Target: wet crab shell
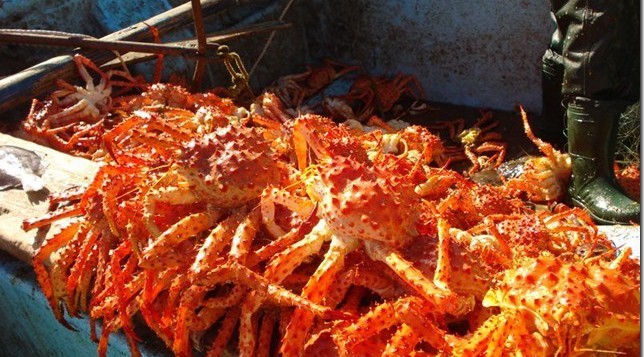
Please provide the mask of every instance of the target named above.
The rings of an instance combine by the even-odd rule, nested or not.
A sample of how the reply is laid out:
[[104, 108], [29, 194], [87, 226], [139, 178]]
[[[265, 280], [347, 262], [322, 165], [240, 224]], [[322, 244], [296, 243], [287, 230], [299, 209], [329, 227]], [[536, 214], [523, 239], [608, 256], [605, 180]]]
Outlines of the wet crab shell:
[[189, 108], [194, 102], [190, 93], [183, 87], [175, 85], [162, 83], [156, 83], [151, 85], [147, 91], [143, 92], [140, 96], [136, 98], [136, 104], [149, 105], [160, 104], [171, 107], [182, 108]]
[[314, 140], [308, 143], [314, 151], [329, 155], [335, 156], [352, 157], [359, 161], [367, 161], [367, 154], [360, 138], [350, 132], [346, 126], [342, 125], [338, 125], [328, 118], [322, 116], [311, 114], [306, 114], [297, 118], [294, 124], [294, 130], [298, 131], [304, 135]]
[[270, 146], [263, 138], [260, 131], [254, 128], [227, 126], [216, 130], [199, 139], [190, 142], [179, 161], [187, 167], [188, 174], [197, 176], [199, 182], [203, 182], [207, 188], [207, 194], [217, 197], [218, 205], [225, 207], [234, 207], [259, 197], [265, 187], [279, 180], [280, 172], [276, 160], [273, 156]]
[[374, 168], [345, 157], [339, 157], [321, 167], [321, 180], [324, 186], [323, 195], [320, 202], [321, 215], [333, 228], [335, 232], [364, 240], [377, 240], [385, 242], [394, 247], [399, 247], [405, 245], [414, 237], [418, 235], [415, 226], [419, 218], [414, 212], [414, 208], [420, 204], [420, 198], [413, 192], [413, 187], [402, 182], [394, 182], [393, 178], [388, 177], [386, 172], [380, 172]]
[[[518, 268], [506, 271], [498, 288], [489, 291], [482, 302], [484, 306], [498, 306], [505, 310], [515, 310], [523, 311], [534, 318], [534, 328], [552, 344], [563, 341], [573, 342], [574, 348], [591, 348], [605, 350], [629, 349], [634, 346], [639, 346], [639, 284], [636, 280], [639, 266], [628, 264], [615, 268], [611, 262], [601, 260], [568, 262], [559, 257], [554, 257], [545, 253], [537, 258], [522, 259]], [[564, 346], [551, 346], [559, 348], [567, 348]]]

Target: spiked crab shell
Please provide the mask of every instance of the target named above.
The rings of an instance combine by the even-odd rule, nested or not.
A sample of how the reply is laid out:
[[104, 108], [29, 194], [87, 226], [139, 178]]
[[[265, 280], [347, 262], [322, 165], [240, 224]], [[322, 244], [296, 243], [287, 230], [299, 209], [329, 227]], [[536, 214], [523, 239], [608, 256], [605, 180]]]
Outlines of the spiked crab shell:
[[[506, 311], [523, 311], [525, 316], [532, 316], [534, 326], [539, 333], [544, 336], [554, 350], [570, 353], [582, 350], [592, 350], [615, 351], [639, 347], [639, 294], [636, 273], [629, 272], [634, 265], [624, 264], [628, 258], [624, 254], [612, 261], [606, 261], [596, 258], [583, 261], [568, 262], [563, 259], [544, 254], [537, 258], [522, 259], [519, 268], [506, 271], [498, 288], [490, 290], [483, 300], [483, 306], [497, 306]], [[565, 346], [560, 345], [563, 341], [568, 341]]]
[[405, 245], [418, 234], [415, 226], [418, 220], [418, 216], [414, 212], [413, 208], [420, 204], [420, 198], [413, 192], [413, 187], [402, 182], [395, 182], [388, 174], [349, 158], [341, 157], [325, 164], [326, 168], [321, 170], [320, 181], [324, 187], [318, 192], [324, 194], [320, 199], [320, 214], [335, 231], [343, 235], [364, 240], [376, 240], [384, 242], [393, 247], [400, 247]]
[[236, 207], [260, 196], [264, 188], [279, 179], [279, 172], [276, 161], [269, 145], [263, 138], [259, 129], [233, 126], [227, 126], [216, 130], [200, 139], [191, 141], [187, 146], [187, 150], [179, 159], [180, 163], [187, 168], [184, 173], [189, 177], [209, 196], [216, 197], [218, 204], [223, 207]]

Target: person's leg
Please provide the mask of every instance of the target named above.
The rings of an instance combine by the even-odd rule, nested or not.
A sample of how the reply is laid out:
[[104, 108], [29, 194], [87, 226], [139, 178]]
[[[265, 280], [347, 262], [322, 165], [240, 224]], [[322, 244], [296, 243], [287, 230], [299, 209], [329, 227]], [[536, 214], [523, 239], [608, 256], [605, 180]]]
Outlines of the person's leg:
[[638, 203], [627, 198], [618, 187], [614, 176], [613, 163], [617, 126], [620, 115], [629, 103], [635, 102], [639, 97], [639, 0], [581, 0], [553, 1], [557, 23], [564, 36], [562, 53], [564, 66], [562, 93], [567, 107], [568, 150], [572, 159], [573, 178], [568, 192], [573, 204], [587, 208], [594, 219], [602, 223], [624, 223], [639, 221], [640, 207]]
[[[538, 137], [556, 146], [562, 147], [566, 139], [564, 135], [565, 121], [565, 112], [562, 101], [562, 85], [564, 69], [562, 54], [562, 44], [563, 40], [561, 31], [557, 27], [551, 38], [551, 43], [542, 58], [542, 114], [540, 120], [532, 124]], [[554, 13], [551, 14], [554, 21]]]
[[577, 97], [568, 104], [567, 114], [568, 118], [568, 140], [569, 150], [572, 160], [573, 175], [569, 191], [570, 198], [574, 205], [587, 208], [595, 220], [601, 223], [625, 223], [639, 221], [640, 207], [639, 203], [630, 199], [619, 189], [615, 179], [613, 168], [617, 122], [625, 107], [626, 102], [610, 101], [600, 101]]

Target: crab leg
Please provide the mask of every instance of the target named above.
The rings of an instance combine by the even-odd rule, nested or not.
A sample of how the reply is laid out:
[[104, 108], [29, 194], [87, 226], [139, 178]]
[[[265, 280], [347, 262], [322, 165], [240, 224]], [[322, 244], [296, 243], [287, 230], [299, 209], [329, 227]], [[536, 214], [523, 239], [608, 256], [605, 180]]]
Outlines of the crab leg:
[[455, 355], [471, 357], [478, 356], [501, 356], [504, 350], [504, 343], [512, 328], [510, 321], [518, 318], [512, 315], [508, 316], [502, 313], [498, 315], [494, 315], [487, 319], [482, 326], [477, 329], [469, 340], [465, 340], [454, 337], [455, 342], [450, 343], [454, 346], [454, 351]]
[[303, 308], [317, 316], [327, 319], [344, 318], [350, 317], [348, 315], [320, 305], [310, 300], [293, 293], [285, 289], [278, 285], [271, 283], [265, 278], [249, 269], [235, 262], [230, 262], [228, 266], [222, 269], [223, 275], [227, 275], [224, 271], [229, 269], [235, 279], [247, 285], [259, 294], [264, 295], [271, 301], [276, 304], [282, 306], [295, 306]]
[[271, 350], [271, 343], [273, 332], [276, 322], [276, 318], [275, 314], [267, 312], [263, 315], [260, 326], [258, 342], [257, 346], [256, 357], [269, 357]]
[[[199, 253], [196, 260], [191, 269], [193, 273], [200, 274], [212, 260], [229, 240], [231, 243], [231, 247], [228, 262], [212, 271], [211, 269], [209, 277], [202, 278], [202, 283], [206, 283], [209, 285], [216, 284], [220, 274], [225, 273], [227, 269], [230, 269], [229, 273], [235, 274], [235, 271], [240, 270], [247, 272], [241, 274], [256, 274], [249, 270], [243, 265], [248, 255], [252, 241], [259, 227], [260, 215], [259, 209], [254, 209], [239, 225], [232, 236], [228, 233], [231, 227], [227, 227], [239, 219], [239, 217], [231, 216], [216, 228], [207, 239]], [[240, 326], [240, 351], [241, 355], [252, 354], [254, 346], [255, 334], [252, 318], [252, 311], [248, 311], [247, 303], [241, 311]]]
[[439, 219], [438, 224], [438, 236], [437, 257], [436, 268], [433, 280], [435, 286], [442, 290], [449, 290], [448, 284], [451, 277], [451, 271], [449, 259], [449, 227], [443, 219]]
[[308, 145], [318, 158], [330, 157], [331, 155], [309, 126], [303, 125], [301, 120], [297, 119], [295, 122], [293, 128], [293, 142], [299, 169], [300, 171], [304, 171], [308, 167], [307, 162], [308, 155], [307, 146]]
[[541, 151], [545, 154], [545, 156], [554, 160], [558, 156], [556, 151], [553, 146], [545, 142], [539, 138], [535, 136], [530, 127], [528, 119], [527, 114], [522, 106], [520, 106], [521, 117], [524, 127], [524, 131], [526, 135], [539, 149]]
[[[347, 237], [333, 235], [331, 239], [330, 247], [316, 271], [304, 288], [302, 292], [303, 297], [315, 303], [322, 302], [335, 278], [337, 274], [344, 267], [344, 259], [347, 253], [357, 248], [359, 244], [359, 240]], [[298, 356], [303, 348], [309, 330], [313, 322], [314, 316], [310, 312], [300, 308], [296, 308], [282, 340], [282, 345], [279, 351], [285, 356]]]
[[247, 288], [237, 283], [227, 294], [223, 296], [219, 296], [207, 299], [202, 303], [203, 307], [214, 309], [225, 309], [235, 305], [239, 304], [242, 299], [245, 295], [247, 291]]
[[[187, 312], [193, 312], [185, 315], [186, 327], [193, 331], [205, 331], [215, 323], [227, 311], [225, 310], [238, 304], [247, 292], [247, 288], [237, 284], [225, 295], [203, 300], [208, 288], [193, 285], [187, 292], [196, 291], [198, 295], [196, 299], [185, 295], [182, 298], [180, 309], [186, 309]], [[195, 312], [199, 307], [199, 312]], [[184, 306], [189, 304], [192, 306]]]
[[417, 298], [410, 297], [396, 301], [395, 305], [396, 317], [410, 326], [415, 332], [419, 333], [421, 338], [440, 351], [449, 351], [449, 347], [445, 339], [445, 332], [439, 328], [436, 324], [427, 317], [430, 313], [432, 306], [425, 304]]
[[298, 242], [294, 244], [276, 256], [268, 263], [264, 276], [270, 281], [277, 283], [282, 282], [287, 276], [291, 274], [296, 267], [309, 256], [318, 253], [321, 249], [324, 242], [332, 237], [324, 221], [320, 221], [311, 231], [311, 232]]
[[244, 351], [254, 351], [255, 347], [254, 335], [250, 323], [252, 316], [262, 304], [263, 300], [267, 297], [280, 305], [297, 306], [305, 306], [307, 310], [312, 310], [316, 315], [327, 314], [322, 310], [333, 311], [323, 307], [319, 310], [318, 305], [305, 299], [269, 282], [279, 283], [283, 280], [308, 256], [316, 253], [321, 249], [322, 245], [330, 236], [324, 222], [319, 222], [304, 239], [288, 248], [272, 260], [267, 267], [263, 278], [247, 268], [232, 261], [237, 266], [232, 268], [239, 279], [250, 286], [254, 291], [248, 295], [242, 306], [242, 318], [240, 328], [243, 332], [245, 340], [240, 342], [240, 348], [243, 342]]
[[79, 280], [78, 285], [75, 289], [76, 294], [73, 300], [80, 305], [80, 311], [88, 311], [89, 307], [88, 304], [90, 301], [90, 291], [91, 285], [94, 281], [94, 279], [96, 272], [94, 268], [98, 261], [98, 252], [95, 248], [89, 252], [89, 256], [85, 265], [92, 268], [90, 269], [85, 269], [81, 274]]
[[399, 322], [394, 318], [395, 311], [393, 302], [386, 302], [376, 306], [368, 312], [364, 314], [356, 321], [347, 327], [338, 331], [333, 334], [333, 338], [340, 350], [342, 355], [348, 355], [351, 350], [361, 342], [376, 334], [397, 324]]
[[[331, 236], [324, 221], [320, 221], [302, 240], [290, 246], [272, 259], [267, 266], [263, 277], [268, 281], [278, 284], [291, 274], [296, 267], [309, 256], [316, 254], [320, 251], [324, 242], [328, 240]], [[262, 304], [263, 298], [254, 293], [248, 295], [243, 305], [245, 313], [250, 314], [254, 313]]]
[[44, 215], [38, 218], [34, 219], [25, 220], [22, 224], [22, 228], [24, 231], [28, 231], [32, 229], [37, 228], [43, 227], [63, 218], [73, 217], [83, 215], [83, 210], [78, 204], [70, 206], [61, 209]]
[[205, 288], [193, 285], [182, 294], [180, 306], [178, 308], [175, 328], [174, 329], [174, 340], [171, 347], [175, 355], [180, 356], [192, 356], [189, 336], [190, 332], [188, 325], [188, 317], [194, 313], [194, 309], [190, 308], [190, 307], [199, 305], [199, 301], [201, 301], [207, 292]]
[[140, 310], [147, 326], [149, 326], [164, 342], [168, 346], [172, 344], [170, 336], [173, 334], [167, 326], [164, 326], [157, 311], [153, 306], [153, 303], [156, 298], [162, 291], [167, 289], [170, 284], [170, 279], [173, 275], [174, 269], [169, 269], [159, 274], [159, 273], [148, 270], [144, 272], [144, 285]]
[[159, 237], [162, 233], [154, 221], [156, 209], [156, 202], [164, 202], [179, 205], [185, 205], [194, 203], [199, 201], [199, 197], [189, 188], [175, 187], [169, 186], [171, 187], [162, 187], [157, 190], [152, 190], [145, 195], [143, 206], [143, 216], [144, 222], [150, 233], [154, 238]]
[[[86, 268], [88, 260], [90, 260], [90, 255], [91, 251], [94, 251], [94, 245], [101, 233], [94, 228], [90, 228], [83, 242], [76, 262], [70, 270], [66, 285], [66, 291], [67, 295], [70, 299], [76, 295], [74, 293], [81, 280], [83, 274], [87, 273]], [[77, 315], [76, 303], [69, 303], [68, 309], [71, 316]]]
[[191, 237], [193, 237], [204, 231], [213, 225], [219, 217], [219, 213], [205, 212], [193, 214], [185, 217], [166, 230], [163, 234], [159, 235], [148, 247], [144, 249], [140, 262], [140, 266], [144, 268], [155, 268], [158, 263], [156, 261], [157, 257], [165, 251]]
[[239, 226], [239, 223], [243, 217], [243, 211], [239, 211], [232, 214], [217, 225], [206, 238], [198, 252], [195, 260], [190, 269], [191, 278], [193, 282], [197, 283], [196, 279], [211, 270], [213, 262], [218, 258], [219, 254], [225, 246], [229, 244], [233, 237], [234, 232], [233, 227]]
[[[260, 211], [255, 208], [238, 228], [230, 248], [230, 259], [236, 263], [244, 263], [247, 257], [250, 246], [258, 228], [260, 217]], [[239, 332], [239, 352], [240, 356], [250, 356], [254, 355], [255, 345], [256, 325], [256, 321], [253, 317], [253, 314], [259, 306], [255, 305], [243, 304], [241, 310]], [[254, 291], [248, 296], [255, 295]]]
[[248, 305], [243, 304], [241, 310], [239, 329], [239, 357], [252, 357], [254, 353], [256, 345], [257, 325], [257, 320], [253, 314], [254, 311], [250, 310]]
[[333, 286], [325, 298], [324, 302], [326, 306], [335, 307], [344, 299], [346, 294], [352, 286], [363, 287], [372, 291], [386, 299], [394, 296], [395, 289], [391, 280], [367, 268], [361, 267], [351, 269], [341, 274], [336, 280]]
[[84, 99], [79, 101], [75, 104], [58, 113], [48, 116], [47, 120], [56, 124], [60, 126], [68, 124], [72, 124], [80, 119], [84, 117], [85, 111], [90, 111], [89, 117], [97, 118], [100, 114], [96, 109], [92, 110], [88, 107], [88, 102]]
[[445, 339], [445, 332], [438, 327], [429, 317], [434, 305], [428, 304], [416, 297], [406, 297], [397, 300], [386, 302], [376, 306], [351, 325], [337, 331], [333, 335], [334, 340], [338, 345], [342, 355], [348, 355], [355, 352], [356, 347], [365, 341], [396, 325], [400, 325], [390, 340], [383, 355], [392, 356], [409, 356], [419, 341], [423, 340], [439, 350], [444, 351], [450, 350]]
[[285, 234], [258, 249], [254, 252], [251, 252], [248, 258], [247, 266], [252, 267], [265, 260], [276, 255], [284, 250], [291, 245], [302, 239], [307, 234], [304, 232], [309, 232], [319, 221], [316, 212], [316, 208], [315, 207], [308, 218], [297, 227]]
[[229, 256], [230, 259], [241, 264], [245, 264], [246, 259], [250, 250], [253, 240], [259, 228], [260, 214], [259, 209], [253, 209], [237, 228], [232, 241]]
[[38, 251], [34, 256], [32, 262], [35, 273], [40, 286], [57, 320], [64, 326], [69, 329], [74, 330], [66, 321], [63, 316], [62, 308], [59, 303], [55, 288], [48, 272], [44, 265], [44, 261], [49, 258], [51, 254], [77, 237], [81, 226], [81, 222], [74, 222], [65, 227], [57, 234], [42, 244]]
[[233, 260], [232, 259], [215, 269], [215, 273], [210, 275], [211, 281], [207, 282], [210, 284], [232, 280], [237, 281], [249, 287], [257, 295], [246, 299], [240, 312], [240, 339], [243, 338], [239, 345], [243, 348], [244, 353], [248, 352], [252, 354], [255, 349], [255, 330], [253, 322], [252, 315], [261, 304], [264, 299], [268, 299], [275, 304], [282, 306], [296, 306], [310, 312], [315, 316], [319, 316], [323, 318], [338, 319], [348, 318], [347, 314], [320, 305], [306, 298], [295, 294], [279, 286], [272, 283], [266, 278], [262, 276]]
[[415, 347], [420, 341], [420, 336], [416, 333], [412, 327], [404, 323], [396, 330], [396, 331], [389, 341], [384, 352], [383, 351], [382, 357], [410, 356]]
[[[231, 266], [235, 269], [240, 269], [246, 258], [259, 224], [260, 218], [259, 209], [254, 209], [238, 226], [234, 235], [230, 235], [230, 226], [239, 220], [241, 212], [231, 216], [219, 225], [208, 237], [191, 268], [191, 272], [195, 274], [201, 274], [212, 269], [211, 259], [216, 257], [227, 241], [231, 241], [229, 260], [224, 266]], [[188, 323], [188, 316], [193, 313], [199, 305], [206, 291], [203, 286], [193, 285], [188, 291], [193, 293], [183, 297], [180, 305], [173, 349], [176, 354], [189, 354]], [[240, 345], [245, 335], [243, 332], [245, 319], [243, 313], [240, 328]], [[210, 283], [205, 286], [211, 286], [217, 283], [216, 279], [206, 277], [201, 283]], [[220, 268], [214, 270], [213, 276], [219, 275]], [[215, 305], [211, 298], [210, 305]], [[245, 289], [241, 289], [241, 293], [245, 293]]]
[[[136, 267], [138, 262], [137, 258], [133, 255], [129, 241], [124, 241], [114, 252], [112, 258], [111, 265], [114, 275], [113, 284], [117, 302], [116, 307], [118, 319], [114, 322], [124, 330], [131, 353], [136, 356], [140, 356], [137, 344], [138, 337], [135, 335], [133, 323], [131, 318], [138, 309], [137, 305], [132, 303], [132, 299], [133, 295], [139, 292], [143, 285], [142, 279], [131, 281], [138, 282], [134, 290], [127, 291], [126, 279], [132, 278], [132, 272]], [[128, 260], [125, 265], [124, 269], [120, 269], [122, 260], [127, 256]]]
[[191, 317], [187, 320], [188, 328], [192, 331], [204, 331], [211, 327], [214, 324], [226, 313], [227, 309], [212, 308], [206, 307], [202, 307], [195, 315]]
[[278, 238], [285, 235], [286, 233], [280, 226], [275, 223], [275, 204], [279, 204], [282, 205], [304, 217], [310, 216], [314, 209], [314, 205], [310, 200], [292, 195], [287, 191], [281, 190], [273, 187], [265, 189], [262, 195], [260, 204], [262, 216], [262, 220], [264, 224], [273, 237]]
[[230, 339], [233, 333], [239, 317], [240, 313], [239, 308], [231, 308], [226, 315], [222, 321], [218, 330], [218, 333], [208, 352], [206, 356], [209, 357], [221, 356], [225, 350]]
[[374, 260], [384, 262], [415, 291], [426, 300], [434, 303], [440, 310], [460, 317], [472, 309], [474, 300], [470, 299], [465, 299], [448, 290], [444, 290], [428, 279], [416, 268], [408, 261], [403, 258], [392, 248], [380, 242], [374, 241], [365, 241], [365, 247], [368, 255]]

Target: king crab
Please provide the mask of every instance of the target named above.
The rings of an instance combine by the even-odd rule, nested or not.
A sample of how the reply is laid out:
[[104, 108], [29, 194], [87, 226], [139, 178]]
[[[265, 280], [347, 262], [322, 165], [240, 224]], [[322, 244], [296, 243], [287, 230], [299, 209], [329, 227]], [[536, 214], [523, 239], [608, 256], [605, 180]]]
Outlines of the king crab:
[[[294, 137], [300, 137], [302, 142], [299, 148], [306, 150], [306, 144], [317, 154], [319, 163], [306, 167], [303, 180], [309, 199], [316, 204], [318, 222], [304, 237], [273, 257], [267, 264], [265, 276], [279, 282], [292, 273], [300, 263], [321, 250], [324, 242], [330, 241], [329, 248], [317, 269], [302, 290], [302, 296], [315, 303], [322, 302], [339, 272], [343, 269], [346, 255], [362, 247], [371, 259], [385, 264], [407, 284], [409, 288], [440, 311], [458, 315], [464, 314], [471, 308], [470, 299], [464, 299], [448, 290], [440, 288], [441, 284], [427, 278], [397, 251], [419, 234], [417, 228], [419, 215], [408, 209], [420, 206], [420, 198], [414, 191], [414, 185], [400, 176], [372, 164], [367, 160], [361, 162], [357, 159], [364, 156], [352, 152], [351, 156], [335, 156], [335, 146], [329, 147], [314, 131], [296, 133]], [[283, 337], [281, 351], [285, 355], [298, 355], [302, 349], [314, 316], [305, 310], [297, 308], [294, 313]], [[311, 204], [301, 205], [305, 199], [285, 190], [278, 190], [270, 200], [294, 208], [297, 213], [311, 214]], [[251, 313], [258, 302], [249, 300], [245, 305]], [[307, 158], [306, 153], [298, 153], [298, 157]]]
[[498, 307], [501, 312], [492, 316], [472, 334], [464, 337], [451, 336], [456, 354], [464, 356], [477, 356], [486, 352], [510, 352], [529, 356], [562, 355], [579, 356], [594, 352], [634, 355], [639, 354], [639, 315], [639, 265], [631, 263], [629, 248], [613, 259], [602, 256], [572, 261], [543, 252], [539, 257], [518, 260], [513, 269], [505, 270], [497, 287], [490, 289], [483, 300], [483, 305], [487, 307]]
[[[87, 58], [81, 55], [75, 55], [73, 61], [80, 76], [85, 83], [84, 87], [71, 84], [59, 78], [57, 82], [59, 89], [51, 93], [49, 100], [42, 102], [34, 99], [30, 112], [22, 125], [22, 129], [38, 141], [46, 143], [61, 151], [70, 152], [80, 146], [87, 146], [92, 147], [98, 141], [96, 131], [102, 131], [103, 120], [112, 107], [112, 91], [114, 86], [129, 88], [143, 86], [125, 71], [113, 70], [105, 72]], [[90, 69], [99, 75], [100, 79], [97, 85], [87, 69]], [[125, 80], [114, 80], [113, 76], [119, 76]]]

